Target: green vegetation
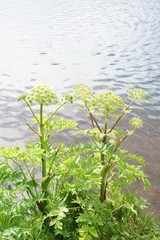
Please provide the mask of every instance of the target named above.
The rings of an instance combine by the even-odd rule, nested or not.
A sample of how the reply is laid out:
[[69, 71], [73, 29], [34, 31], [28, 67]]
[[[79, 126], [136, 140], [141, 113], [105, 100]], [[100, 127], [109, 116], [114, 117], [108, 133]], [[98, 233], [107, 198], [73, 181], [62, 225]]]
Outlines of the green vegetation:
[[[87, 86], [83, 85], [79, 85], [75, 87], [73, 95], [64, 95], [60, 100], [57, 96], [48, 86], [38, 86], [32, 89], [29, 94], [22, 94], [19, 98], [28, 108], [32, 116], [32, 121], [26, 123], [29, 129], [37, 138], [37, 142], [28, 142], [24, 150], [18, 147], [10, 148], [0, 146], [0, 239], [5, 240], [103, 240], [139, 240], [143, 239], [148, 240], [156, 240], [160, 239], [160, 228], [151, 217], [145, 214], [143, 209], [147, 207], [146, 200], [129, 192], [130, 185], [138, 180], [142, 180], [145, 189], [150, 183], [142, 168], [145, 163], [144, 159], [140, 156], [136, 156], [121, 148], [121, 144], [134, 134], [137, 129], [142, 127], [142, 120], [138, 117], [132, 117], [128, 122], [126, 129], [120, 128], [119, 124], [123, 118], [131, 112], [130, 106], [136, 101], [144, 101], [146, 96], [142, 90], [136, 89], [130, 90], [128, 95], [130, 102], [126, 105], [120, 97], [111, 92], [96, 94]], [[77, 101], [88, 114], [91, 128], [85, 129], [79, 129], [78, 124], [73, 121], [65, 119], [59, 115], [59, 111], [66, 104], [73, 104]], [[56, 142], [56, 134], [64, 130], [72, 130], [67, 133], [75, 136], [80, 134], [84, 136], [84, 142], [73, 143], [69, 146], [63, 143], [63, 134], [61, 142]], [[35, 104], [40, 107], [35, 109]], [[51, 112], [49, 108], [53, 108]]]

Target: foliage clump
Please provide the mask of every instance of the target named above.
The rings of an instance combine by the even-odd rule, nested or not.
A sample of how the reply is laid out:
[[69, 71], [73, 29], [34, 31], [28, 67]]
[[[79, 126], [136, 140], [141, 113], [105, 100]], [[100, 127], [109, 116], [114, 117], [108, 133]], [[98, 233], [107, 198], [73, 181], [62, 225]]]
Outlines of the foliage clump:
[[[141, 167], [146, 163], [141, 156], [137, 156], [123, 149], [121, 145], [127, 138], [134, 134], [137, 129], [142, 127], [142, 120], [137, 117], [131, 117], [129, 121], [130, 128], [123, 129], [119, 127], [119, 123], [125, 115], [131, 112], [130, 107], [136, 100], [143, 101], [147, 95], [142, 90], [138, 89], [129, 90], [129, 98], [132, 98], [131, 102], [127, 105], [123, 102], [122, 98], [111, 92], [95, 94], [90, 87], [82, 84], [75, 87], [73, 95], [66, 95], [59, 99], [52, 89], [46, 85], [33, 88], [29, 94], [23, 94], [19, 97], [28, 107], [33, 119], [33, 122], [26, 123], [29, 128], [37, 137], [37, 142], [30, 142], [26, 144], [26, 148], [22, 149], [18, 147], [12, 148], [0, 147], [0, 221], [0, 239], [9, 240], [13, 239], [20, 240], [47, 240], [51, 239], [62, 240], [104, 240], [108, 239], [115, 240], [126, 240], [131, 239], [135, 240], [148, 239], [158, 240], [160, 237], [160, 227], [149, 217], [143, 213], [143, 209], [147, 207], [147, 202], [142, 198], [130, 193], [129, 189], [131, 184], [139, 180], [143, 182], [145, 189], [150, 184], [148, 179]], [[71, 120], [65, 119], [57, 113], [68, 102], [72, 103], [77, 100], [81, 102], [81, 106], [88, 113], [90, 121], [90, 128], [86, 129], [80, 129], [77, 123]], [[73, 143], [68, 146], [63, 143], [63, 134], [61, 142], [57, 142], [54, 134], [68, 129], [73, 131], [75, 136], [81, 134], [90, 138], [83, 142]], [[34, 111], [32, 104], [39, 104], [39, 111]], [[54, 104], [54, 110], [49, 112], [48, 105]]]

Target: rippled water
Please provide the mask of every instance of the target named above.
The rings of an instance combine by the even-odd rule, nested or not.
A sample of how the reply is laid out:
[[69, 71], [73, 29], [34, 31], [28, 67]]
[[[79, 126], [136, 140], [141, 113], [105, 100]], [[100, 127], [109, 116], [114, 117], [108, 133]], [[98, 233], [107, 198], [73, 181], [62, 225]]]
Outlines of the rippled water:
[[[148, 95], [148, 99], [144, 105], [135, 105], [136, 114], [140, 115], [144, 121], [144, 127], [125, 147], [144, 156], [147, 163], [146, 171], [150, 178], [152, 186], [146, 194], [155, 210], [160, 208], [160, 191], [159, 187], [160, 179], [159, 149], [160, 141], [160, 51], [160, 0], [107, 0], [76, 0], [65, 1], [63, 0], [25, 0], [21, 1], [15, 0], [0, 0], [0, 116], [0, 145], [6, 145], [11, 146], [22, 143], [30, 138], [24, 125], [27, 115], [22, 107], [16, 100], [18, 95], [23, 91], [27, 91], [33, 86], [44, 83], [48, 84], [60, 93], [71, 91], [72, 87], [76, 84], [83, 83], [91, 85], [95, 91], [108, 90], [112, 90], [124, 97], [125, 97], [128, 89], [135, 87], [141, 88], [147, 91]], [[83, 122], [83, 117], [74, 110], [74, 118]], [[69, 114], [73, 114], [70, 109]]]

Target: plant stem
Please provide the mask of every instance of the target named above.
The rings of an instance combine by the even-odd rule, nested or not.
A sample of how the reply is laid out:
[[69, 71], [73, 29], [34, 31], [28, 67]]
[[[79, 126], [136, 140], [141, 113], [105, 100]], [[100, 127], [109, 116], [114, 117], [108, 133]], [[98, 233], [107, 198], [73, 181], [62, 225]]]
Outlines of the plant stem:
[[93, 118], [91, 112], [89, 112], [89, 114], [91, 122], [93, 129], [95, 127], [94, 124]]
[[[106, 134], [107, 130], [107, 123], [105, 123], [104, 130], [104, 136], [102, 140], [102, 141], [105, 145], [107, 138]], [[105, 157], [103, 153], [101, 153], [101, 160], [103, 166], [105, 163]]]
[[39, 135], [37, 131], [31, 126], [30, 125], [30, 124], [26, 122], [26, 124], [31, 130], [33, 132], [37, 135]]
[[[34, 174], [32, 175], [30, 170], [29, 167], [25, 161], [24, 164], [30, 177], [32, 181], [36, 183], [34, 176]], [[34, 187], [35, 189], [36, 194], [38, 194], [36, 186]]]
[[53, 158], [48, 171], [48, 175], [52, 174], [51, 173], [53, 162], [54, 162], [57, 155], [60, 149], [60, 146], [58, 146], [55, 152], [55, 154]]
[[84, 102], [85, 105], [89, 114], [91, 121], [93, 129], [95, 127], [94, 124], [94, 122], [100, 132], [102, 133], [102, 131], [96, 119], [90, 110], [86, 102]]
[[[44, 150], [42, 154], [43, 155], [44, 155], [45, 148], [44, 143], [44, 131], [43, 116], [43, 105], [41, 102], [40, 107], [40, 137], [41, 149]], [[41, 160], [42, 166], [42, 178], [46, 177], [46, 161], [44, 157], [45, 156], [42, 156]], [[46, 190], [44, 189], [43, 188], [43, 183], [42, 185], [42, 191]]]
[[[44, 131], [43, 114], [43, 105], [41, 102], [40, 107], [40, 121], [39, 125], [40, 129], [40, 134], [39, 136], [41, 145], [41, 149], [43, 150], [41, 158], [41, 173], [42, 175], [41, 186], [42, 191], [44, 194], [45, 199], [47, 195], [47, 189], [48, 185], [46, 185], [45, 181], [42, 180], [46, 177], [47, 173], [45, 172], [47, 171], [46, 168], [45, 150], [45, 135]], [[46, 214], [46, 210], [47, 200], [45, 200], [41, 202], [37, 202], [39, 210], [45, 215]]]
[[121, 119], [125, 114], [125, 110], [126, 112], [135, 101], [135, 100], [136, 99], [132, 100], [130, 104], [124, 109], [124, 113], [121, 114], [113, 125], [111, 129], [110, 129], [108, 133], [110, 133], [115, 127]]
[[96, 119], [92, 113], [90, 113], [92, 117], [92, 119], [96, 125], [98, 129], [102, 134], [103, 132], [100, 127]]
[[[16, 160], [12, 159], [11, 159], [19, 168], [21, 172], [22, 173], [25, 180], [27, 180], [27, 178], [24, 171], [23, 170], [22, 166], [19, 164], [18, 163]], [[28, 187], [27, 188], [27, 189], [29, 193], [32, 197], [33, 199], [35, 196], [32, 190]]]
[[63, 108], [64, 103], [60, 105], [48, 118], [44, 123], [43, 125], [46, 125], [47, 122], [59, 111], [62, 106]]
[[38, 124], [39, 122], [39, 120], [35, 114], [29, 103], [24, 99], [24, 100], [30, 111], [36, 120]]
[[106, 188], [108, 184], [108, 177], [111, 166], [111, 164], [108, 165], [108, 164], [104, 166], [103, 165], [102, 174], [101, 186], [100, 191], [100, 201], [103, 203], [105, 201], [106, 197]]

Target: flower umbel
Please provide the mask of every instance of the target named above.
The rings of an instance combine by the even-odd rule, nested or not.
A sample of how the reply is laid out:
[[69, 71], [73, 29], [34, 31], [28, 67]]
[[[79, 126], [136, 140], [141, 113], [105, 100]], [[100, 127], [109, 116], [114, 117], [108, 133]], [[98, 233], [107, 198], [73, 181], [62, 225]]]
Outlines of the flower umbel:
[[141, 89], [131, 89], [128, 93], [128, 97], [131, 98], [138, 100], [143, 102], [146, 98], [147, 94], [146, 96], [146, 92]]
[[123, 100], [120, 97], [116, 95], [111, 92], [104, 92], [106, 93], [97, 94], [94, 98], [93, 96], [92, 105], [93, 109], [100, 111], [101, 113], [106, 115], [107, 117], [109, 113], [111, 115], [116, 117], [116, 112], [125, 105], [124, 104]]
[[32, 88], [30, 93], [27, 97], [27, 98], [30, 103], [34, 102], [41, 103], [45, 105], [56, 104], [58, 101], [57, 95], [55, 94], [51, 88], [46, 85], [40, 85], [42, 86], [38, 86], [34, 88]]
[[84, 101], [89, 100], [93, 95], [93, 93], [90, 87], [86, 85], [82, 84], [78, 85], [76, 85], [74, 89], [74, 90], [76, 97], [77, 97]]
[[26, 99], [27, 95], [28, 94], [23, 93], [18, 97], [18, 101], [24, 100], [23, 101]]
[[134, 117], [130, 119], [129, 123], [132, 127], [136, 129], [137, 128], [142, 128], [143, 127], [143, 123], [141, 118], [137, 117]]

